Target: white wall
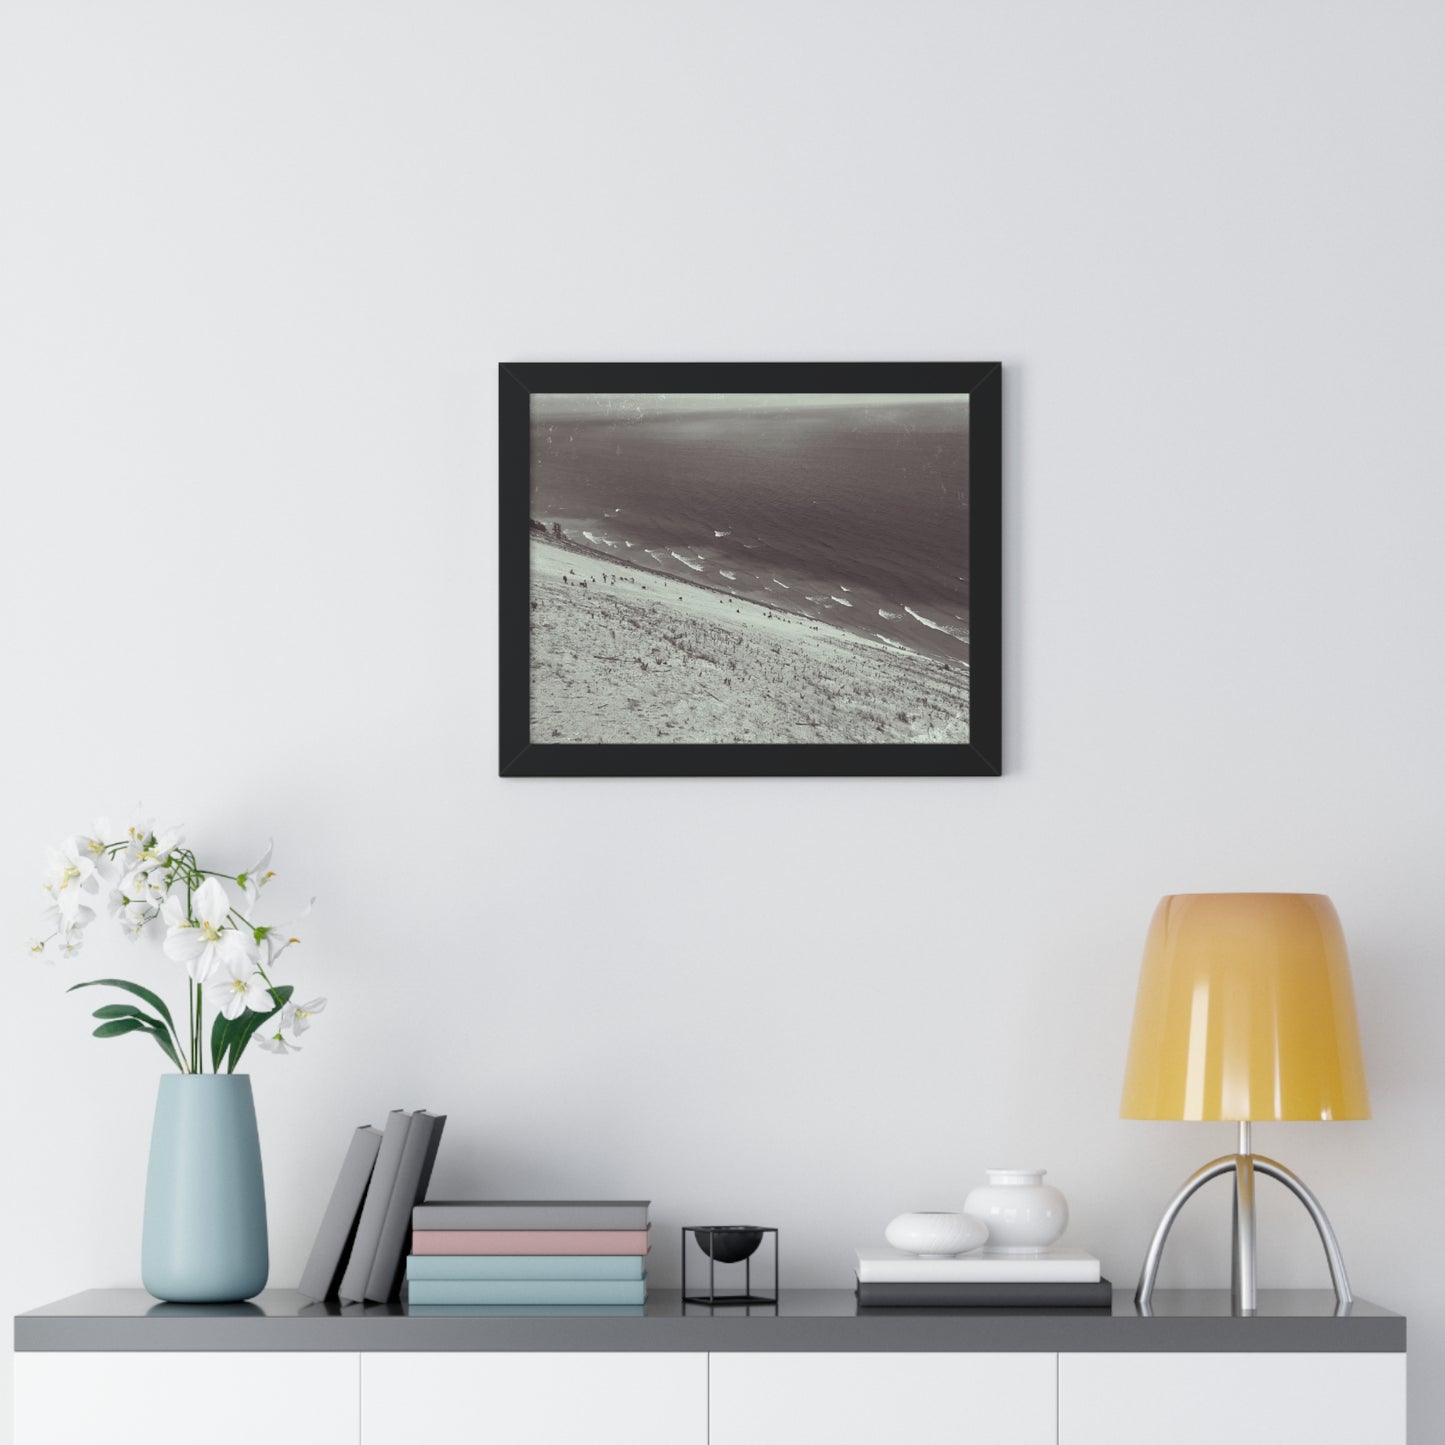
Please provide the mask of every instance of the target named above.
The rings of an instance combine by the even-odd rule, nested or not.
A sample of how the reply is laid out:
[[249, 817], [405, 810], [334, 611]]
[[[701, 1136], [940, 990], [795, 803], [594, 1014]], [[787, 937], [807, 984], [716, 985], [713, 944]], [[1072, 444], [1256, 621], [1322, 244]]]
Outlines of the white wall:
[[[1350, 936], [1377, 1117], [1365, 1125], [1265, 1128], [1259, 1146], [1296, 1164], [1332, 1210], [1359, 1293], [1410, 1313], [1415, 1438], [1445, 1429], [1443, 1246], [1422, 1198], [1440, 1191], [1442, 754], [1445, 178], [1445, 18], [1429, 1], [1021, 4], [98, 4], [33, 0], [7, 5], [0, 34], [0, 465], [5, 501], [3, 920], [17, 944], [32, 925], [45, 842], [140, 799], [238, 867], [274, 832], [285, 900], [319, 894], [301, 985], [333, 1000], [300, 1058], [255, 1058], [278, 1284], [294, 1282], [349, 1128], [401, 1104], [449, 1111], [440, 1193], [650, 1195], [669, 1285], [680, 1221], [743, 1217], [782, 1227], [788, 1284], [844, 1284], [852, 1250], [901, 1208], [953, 1205], [989, 1162], [1044, 1163], [1073, 1200], [1074, 1237], [1129, 1283], [1162, 1200], [1229, 1131], [1115, 1118], [1138, 957], [1150, 909], [1163, 891], [1240, 887], [1330, 891]], [[1001, 781], [498, 781], [495, 775], [494, 367], [500, 359], [956, 359], [1006, 363], [1007, 774]], [[77, 964], [7, 970], [0, 1314], [93, 1286], [136, 1282], [145, 1149], [159, 1056], [137, 1041], [93, 1042], [70, 978], [174, 972], [98, 930]], [[1270, 1196], [1261, 1239], [1264, 1286], [1327, 1283], [1305, 1217]], [[1224, 1189], [1181, 1228], [1162, 1283], [1223, 1284], [1228, 1211]]]

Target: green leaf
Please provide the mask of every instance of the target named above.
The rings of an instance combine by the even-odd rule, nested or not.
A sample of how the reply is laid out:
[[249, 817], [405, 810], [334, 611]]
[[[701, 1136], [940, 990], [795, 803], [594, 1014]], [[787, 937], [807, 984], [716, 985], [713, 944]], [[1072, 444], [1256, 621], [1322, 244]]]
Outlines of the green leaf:
[[100, 986], [116, 987], [131, 993], [140, 998], [157, 1011], [173, 1033], [177, 1033], [174, 1021], [165, 1003], [157, 994], [141, 986], [124, 980], [114, 979], [101, 979], [74, 984], [67, 992], [87, 987]]
[[100, 1007], [93, 1012], [93, 1017], [98, 1019], [135, 1018], [157, 1027], [162, 1027], [160, 1021], [146, 1014], [137, 1005], [127, 1004], [111, 1004]]
[[93, 1031], [93, 1036], [100, 1038], [110, 1038], [145, 1029], [145, 1025], [136, 1018], [114, 1020], [103, 1023]]
[[221, 1062], [227, 1049], [227, 1035], [231, 1021], [227, 1020], [222, 1013], [218, 1012], [215, 1017], [211, 1033], [211, 1059], [214, 1072], [220, 1072]]
[[229, 1054], [227, 1072], [234, 1072], [237, 1063], [250, 1040], [262, 1023], [276, 1015], [290, 999], [294, 991], [294, 986], [283, 985], [269, 989], [276, 1006], [268, 1012], [248, 1010], [229, 1024], [227, 1046]]
[[[128, 991], [148, 1002], [161, 1016], [161, 1020], [151, 1017], [132, 1005], [106, 1005], [94, 1012], [94, 1017], [117, 1021], [127, 1019], [150, 1033], [164, 1053], [184, 1072], [185, 1068], [178, 1053], [178, 1038], [170, 1011], [162, 999], [150, 990], [125, 980], [113, 979], [103, 979], [76, 984], [68, 991], [93, 986], [112, 986]], [[95, 1031], [96, 1036], [113, 1037], [135, 1029], [126, 1029], [107, 1034]]]
[[169, 1034], [158, 1026], [153, 1028], [148, 1026], [147, 1030], [162, 1050], [181, 1072], [187, 1072], [180, 1058]]

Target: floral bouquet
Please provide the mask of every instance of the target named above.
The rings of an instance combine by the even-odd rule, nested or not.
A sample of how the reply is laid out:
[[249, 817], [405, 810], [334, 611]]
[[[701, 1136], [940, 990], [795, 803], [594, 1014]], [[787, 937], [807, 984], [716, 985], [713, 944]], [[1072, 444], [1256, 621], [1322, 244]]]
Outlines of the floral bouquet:
[[[296, 1041], [326, 1004], [324, 997], [302, 1004], [293, 1003], [293, 986], [274, 981], [277, 961], [297, 939], [290, 928], [259, 924], [251, 920], [263, 887], [272, 879], [270, 844], [254, 866], [235, 875], [202, 868], [177, 829], [157, 832], [149, 821], [129, 827], [126, 838], [107, 842], [111, 829], [102, 821], [91, 836], [76, 835], [49, 851], [49, 871], [44, 886], [50, 901], [43, 917], [51, 931], [29, 945], [33, 955], [72, 958], [80, 952], [84, 932], [97, 915], [84, 899], [97, 896], [101, 883], [109, 885], [109, 911], [132, 942], [158, 920], [165, 928], [164, 954], [186, 968], [188, 1026], [184, 1038], [163, 998], [146, 987], [121, 979], [101, 979], [73, 985], [72, 989], [105, 986], [123, 990], [150, 1006], [152, 1014], [132, 1003], [110, 1003], [94, 1011], [96, 1037], [109, 1038], [139, 1032], [149, 1035], [182, 1073], [205, 1073], [206, 1004], [216, 1011], [208, 1033], [211, 1071], [232, 1073], [253, 1036], [258, 1046], [281, 1055], [299, 1049]], [[227, 885], [239, 890], [239, 903]]]

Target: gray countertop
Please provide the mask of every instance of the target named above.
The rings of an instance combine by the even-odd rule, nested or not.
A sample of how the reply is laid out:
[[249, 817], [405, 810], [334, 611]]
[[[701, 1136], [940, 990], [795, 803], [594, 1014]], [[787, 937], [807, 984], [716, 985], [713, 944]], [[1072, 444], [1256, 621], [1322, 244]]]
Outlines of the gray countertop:
[[653, 1290], [642, 1314], [529, 1313], [522, 1310], [446, 1315], [409, 1314], [405, 1305], [351, 1306], [313, 1304], [293, 1290], [268, 1290], [247, 1304], [167, 1305], [136, 1289], [87, 1291], [15, 1317], [16, 1351], [441, 1351], [888, 1352], [1014, 1351], [1167, 1352], [1401, 1352], [1406, 1340], [1406, 1318], [1363, 1300], [1341, 1316], [1328, 1290], [1261, 1291], [1259, 1313], [1247, 1319], [1231, 1316], [1228, 1290], [1157, 1291], [1150, 1316], [1143, 1317], [1127, 1291], [1116, 1291], [1111, 1309], [1061, 1311], [859, 1310], [852, 1290], [783, 1290], [780, 1306], [717, 1308], [684, 1305], [677, 1290]]

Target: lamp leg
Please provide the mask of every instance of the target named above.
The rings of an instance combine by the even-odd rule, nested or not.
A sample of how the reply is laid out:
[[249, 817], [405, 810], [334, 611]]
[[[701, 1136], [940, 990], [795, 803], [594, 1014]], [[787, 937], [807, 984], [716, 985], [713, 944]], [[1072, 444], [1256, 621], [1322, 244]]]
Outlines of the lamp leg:
[[1234, 1313], [1251, 1316], [1257, 1310], [1257, 1270], [1255, 1191], [1255, 1163], [1251, 1146], [1250, 1125], [1246, 1120], [1239, 1123], [1239, 1148], [1235, 1160], [1235, 1180], [1233, 1213], [1231, 1290]]
[[1315, 1225], [1325, 1251], [1339, 1314], [1349, 1313], [1353, 1298], [1338, 1241], [1320, 1201], [1296, 1175], [1277, 1161], [1251, 1153], [1247, 1123], [1240, 1128], [1240, 1153], [1213, 1161], [1194, 1173], [1169, 1203], [1156, 1229], [1145, 1258], [1134, 1300], [1142, 1315], [1151, 1313], [1152, 1295], [1170, 1230], [1186, 1202], [1204, 1185], [1227, 1173], [1235, 1173], [1232, 1257], [1232, 1302], [1237, 1313], [1252, 1314], [1257, 1310], [1256, 1242], [1254, 1189], [1257, 1174], [1273, 1179], [1287, 1187], [1305, 1207]]
[[1236, 1155], [1222, 1157], [1202, 1167], [1189, 1178], [1166, 1208], [1149, 1246], [1141, 1273], [1135, 1299], [1142, 1312], [1147, 1313], [1168, 1235], [1178, 1215], [1187, 1201], [1203, 1186], [1223, 1174], [1233, 1172], [1236, 1167]]
[[1329, 1220], [1318, 1200], [1302, 1181], [1287, 1168], [1276, 1161], [1262, 1156], [1254, 1156], [1254, 1169], [1288, 1187], [1304, 1206], [1312, 1218], [1323, 1245], [1339, 1310], [1347, 1313], [1353, 1298], [1339, 1245]]

